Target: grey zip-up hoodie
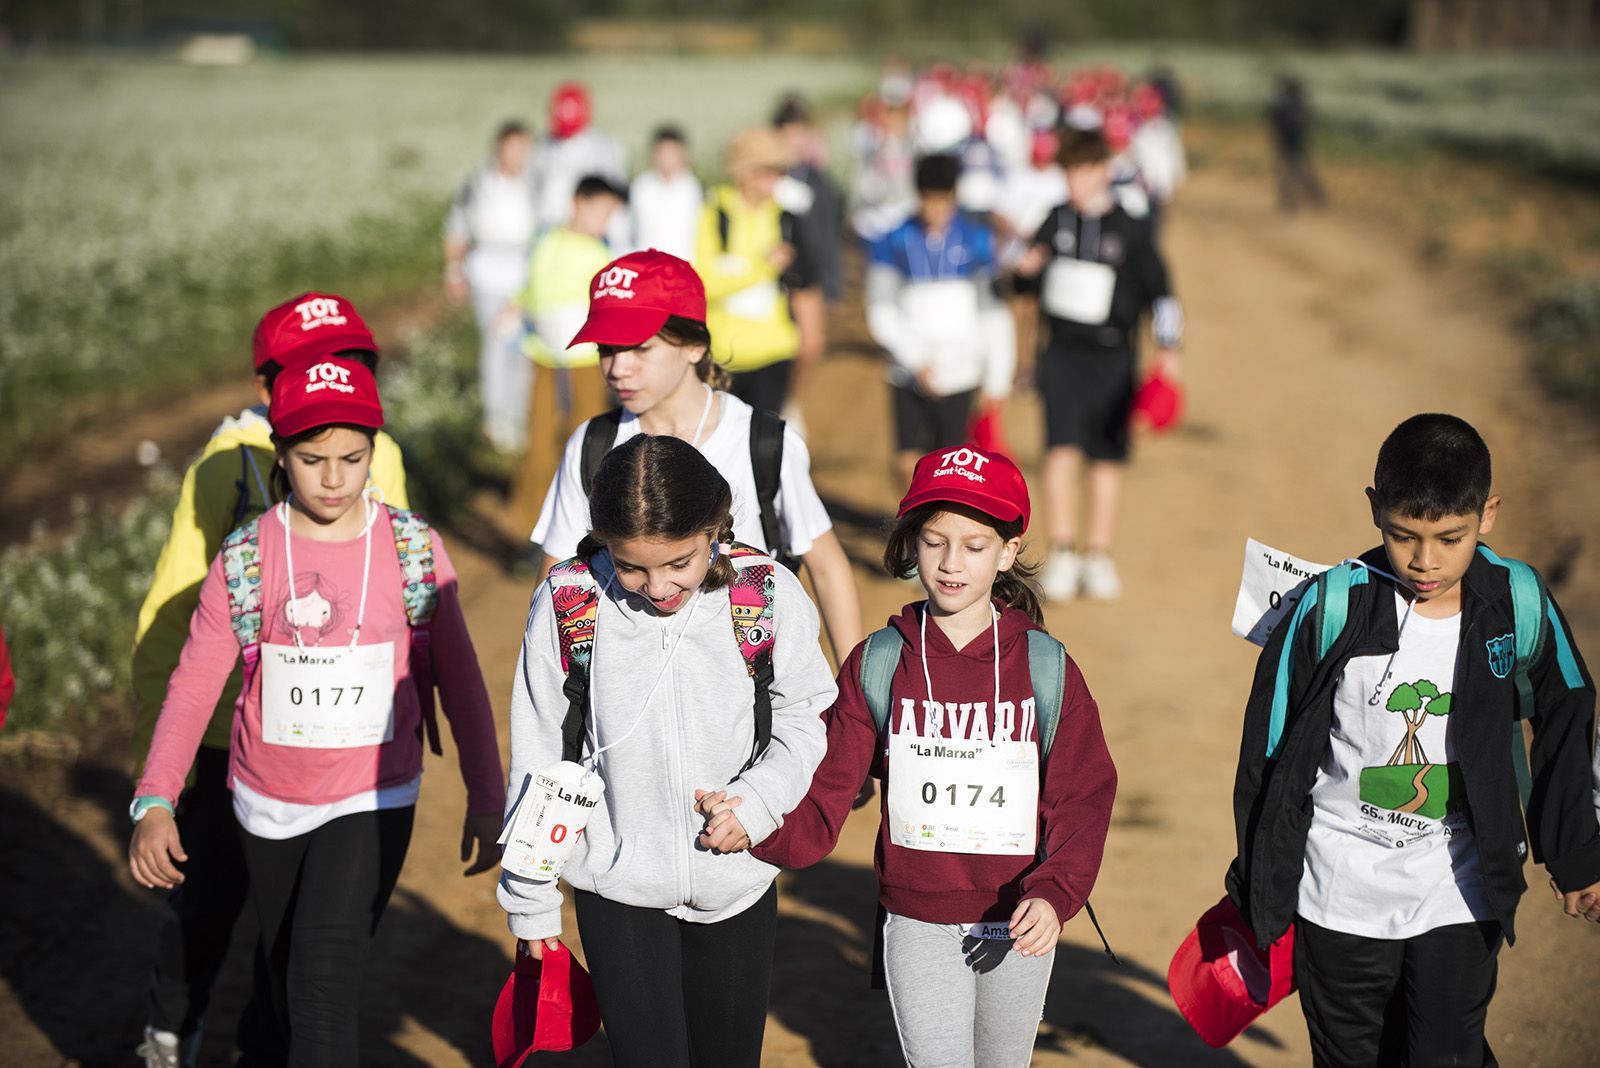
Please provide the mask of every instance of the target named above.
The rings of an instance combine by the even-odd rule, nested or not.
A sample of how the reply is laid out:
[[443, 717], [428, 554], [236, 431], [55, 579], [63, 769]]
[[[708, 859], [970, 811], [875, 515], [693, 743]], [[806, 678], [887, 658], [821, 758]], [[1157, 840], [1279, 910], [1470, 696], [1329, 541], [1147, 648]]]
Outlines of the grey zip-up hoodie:
[[[562, 875], [570, 885], [631, 906], [660, 909], [687, 922], [712, 923], [738, 914], [763, 896], [779, 870], [745, 852], [717, 856], [695, 843], [705, 821], [693, 811], [695, 789], [724, 790], [743, 801], [735, 812], [754, 844], [768, 837], [805, 796], [827, 745], [822, 713], [836, 698], [836, 683], [820, 649], [818, 613], [794, 575], [775, 567], [773, 721], [770, 747], [756, 764], [741, 774], [755, 741], [754, 688], [735, 640], [727, 589], [704, 590], [672, 616], [659, 616], [613, 581], [609, 557], [603, 552], [593, 559], [594, 576], [602, 588], [595, 631], [586, 754], [634, 732], [598, 758], [605, 791]], [[535, 591], [511, 701], [511, 761], [508, 814], [532, 774], [562, 759], [561, 726], [568, 708], [549, 583]], [[562, 930], [561, 895], [555, 882], [535, 882], [503, 871], [498, 894], [514, 936], [528, 940], [558, 936]], [[671, 662], [635, 730], [643, 701], [671, 654]]]

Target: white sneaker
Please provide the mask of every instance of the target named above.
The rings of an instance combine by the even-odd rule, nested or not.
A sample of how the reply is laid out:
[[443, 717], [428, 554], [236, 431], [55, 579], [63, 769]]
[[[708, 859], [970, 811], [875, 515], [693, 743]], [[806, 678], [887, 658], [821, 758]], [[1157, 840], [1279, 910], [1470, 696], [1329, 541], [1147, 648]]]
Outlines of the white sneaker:
[[1122, 594], [1122, 586], [1116, 567], [1107, 553], [1099, 551], [1092, 551], [1085, 555], [1083, 562], [1083, 588], [1085, 595], [1094, 600], [1111, 601], [1119, 599]]
[[1052, 552], [1041, 575], [1040, 582], [1043, 591], [1048, 599], [1056, 601], [1070, 601], [1078, 595], [1083, 580], [1084, 558], [1075, 551], [1062, 549]]
[[201, 1035], [199, 1031], [181, 1040], [176, 1033], [157, 1030], [147, 1026], [144, 1031], [144, 1040], [135, 1050], [136, 1056], [142, 1057], [145, 1068], [194, 1068], [198, 1061], [198, 1053]]

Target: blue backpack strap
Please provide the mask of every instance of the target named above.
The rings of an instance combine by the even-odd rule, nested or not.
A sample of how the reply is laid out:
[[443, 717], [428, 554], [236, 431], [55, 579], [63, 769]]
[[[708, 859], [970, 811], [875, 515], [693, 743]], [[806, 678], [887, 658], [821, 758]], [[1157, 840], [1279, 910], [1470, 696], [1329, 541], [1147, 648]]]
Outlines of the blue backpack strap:
[[1048, 755], [1054, 740], [1062, 707], [1066, 654], [1064, 646], [1061, 642], [1042, 630], [1030, 630], [1027, 635], [1030, 675], [1035, 697], [1041, 757]]
[[1352, 582], [1351, 565], [1339, 565], [1325, 573], [1318, 624], [1318, 662], [1324, 658], [1343, 631], [1348, 619], [1350, 589]]
[[261, 574], [259, 538], [259, 516], [230, 533], [223, 542], [221, 552], [228, 599], [231, 626], [248, 662], [255, 656], [259, 645], [262, 626]]
[[880, 628], [867, 637], [860, 665], [860, 684], [879, 735], [885, 735], [889, 726], [892, 679], [904, 646], [904, 639], [895, 627]]
[[1510, 743], [1513, 767], [1522, 804], [1525, 811], [1531, 794], [1531, 772], [1521, 720], [1533, 718], [1537, 712], [1530, 675], [1531, 666], [1536, 658], [1544, 632], [1543, 624], [1548, 610], [1548, 595], [1536, 572], [1523, 561], [1500, 556], [1486, 545], [1479, 545], [1478, 552], [1489, 562], [1506, 569], [1512, 599], [1515, 657], [1513, 675], [1516, 700], [1512, 722]]
[[419, 736], [424, 736], [434, 755], [443, 755], [435, 696], [435, 677], [431, 647], [431, 624], [437, 608], [438, 592], [431, 529], [422, 517], [408, 510], [386, 505], [402, 577], [402, 599], [410, 629], [409, 663], [411, 675], [420, 706]]
[[566, 676], [563, 691], [569, 702], [562, 725], [563, 759], [575, 762], [580, 759], [586, 734], [589, 705], [589, 676], [599, 601], [599, 586], [588, 563], [577, 557], [553, 566], [547, 579], [555, 615], [561, 664]]

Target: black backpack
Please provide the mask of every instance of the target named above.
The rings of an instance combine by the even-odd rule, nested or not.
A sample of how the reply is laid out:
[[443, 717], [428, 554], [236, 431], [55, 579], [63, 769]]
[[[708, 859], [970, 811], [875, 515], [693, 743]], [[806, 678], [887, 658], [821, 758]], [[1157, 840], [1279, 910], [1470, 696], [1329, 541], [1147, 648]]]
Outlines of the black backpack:
[[[784, 443], [785, 422], [778, 416], [766, 410], [752, 408], [749, 436], [749, 448], [763, 535], [769, 555], [794, 572], [798, 572], [801, 561], [790, 553], [784, 543], [776, 503], [780, 485]], [[589, 420], [584, 433], [580, 465], [580, 481], [586, 497], [590, 495], [595, 475], [604, 457], [615, 445], [623, 410], [617, 407]]]

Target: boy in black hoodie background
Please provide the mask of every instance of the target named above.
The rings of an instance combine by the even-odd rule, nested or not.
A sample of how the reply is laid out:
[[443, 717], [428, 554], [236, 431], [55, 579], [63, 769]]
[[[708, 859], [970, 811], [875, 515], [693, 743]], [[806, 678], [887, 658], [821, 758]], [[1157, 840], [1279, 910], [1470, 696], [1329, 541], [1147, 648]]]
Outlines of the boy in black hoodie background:
[[[1404, 421], [1382, 444], [1368, 498], [1383, 545], [1317, 579], [1260, 656], [1246, 715], [1234, 802], [1239, 854], [1228, 876], [1229, 893], [1264, 947], [1295, 923], [1295, 973], [1317, 1066], [1389, 1064], [1497, 1064], [1483, 1037], [1502, 939], [1512, 941], [1527, 852], [1546, 865], [1567, 914], [1600, 919], [1600, 827], [1590, 792], [1595, 690], [1559, 609], [1527, 565], [1503, 559], [1479, 541], [1493, 530], [1501, 499], [1492, 493], [1490, 452], [1473, 427], [1452, 415], [1423, 414]], [[1517, 663], [1518, 628], [1512, 590], [1520, 571], [1538, 595], [1537, 641], [1525, 662]], [[1518, 785], [1522, 717], [1532, 722], [1526, 839]]]

